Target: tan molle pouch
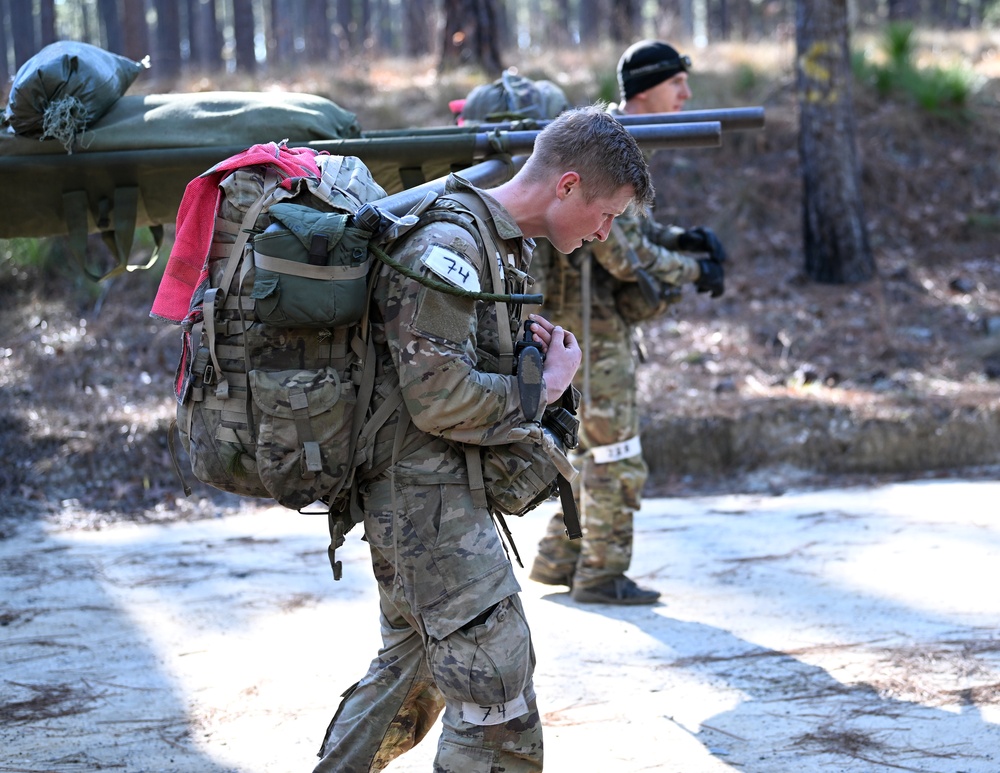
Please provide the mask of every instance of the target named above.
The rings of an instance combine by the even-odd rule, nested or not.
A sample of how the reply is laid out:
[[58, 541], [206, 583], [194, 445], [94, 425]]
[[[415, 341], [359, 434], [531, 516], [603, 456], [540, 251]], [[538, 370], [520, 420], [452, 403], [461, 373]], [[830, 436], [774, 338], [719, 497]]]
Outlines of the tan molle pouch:
[[547, 428], [537, 427], [537, 431], [524, 441], [495, 447], [483, 447], [482, 451], [484, 484], [488, 501], [493, 509], [505, 515], [522, 516], [548, 499], [558, 494], [558, 479], [560, 475], [569, 481], [576, 477], [577, 472], [556, 435]]

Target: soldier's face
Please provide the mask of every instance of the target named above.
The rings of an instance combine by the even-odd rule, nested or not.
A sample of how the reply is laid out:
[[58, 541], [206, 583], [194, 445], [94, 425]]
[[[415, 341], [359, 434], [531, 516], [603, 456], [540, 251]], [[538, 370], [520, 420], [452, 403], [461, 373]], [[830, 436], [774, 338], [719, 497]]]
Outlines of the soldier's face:
[[681, 72], [642, 93], [642, 102], [647, 113], [670, 113], [682, 110], [686, 102], [692, 95], [688, 82], [688, 73]]
[[623, 213], [633, 199], [634, 192], [630, 185], [624, 186], [611, 196], [598, 197], [589, 201], [584, 197], [581, 183], [569, 188], [560, 200], [560, 205], [557, 209], [549, 239], [557, 250], [564, 253], [572, 252], [586, 242], [595, 240], [603, 241], [607, 239], [614, 218]]

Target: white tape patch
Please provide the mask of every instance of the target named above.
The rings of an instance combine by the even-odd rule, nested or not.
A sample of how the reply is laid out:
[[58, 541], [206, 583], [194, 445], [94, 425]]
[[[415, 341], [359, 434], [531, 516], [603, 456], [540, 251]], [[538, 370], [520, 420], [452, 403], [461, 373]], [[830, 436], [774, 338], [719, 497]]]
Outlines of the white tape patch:
[[438, 245], [432, 245], [420, 258], [422, 264], [439, 277], [450, 284], [468, 291], [475, 292], [480, 292], [480, 285], [478, 273], [471, 263], [463, 256], [458, 253]]
[[590, 450], [593, 459], [596, 464], [604, 464], [640, 455], [642, 453], [640, 437], [636, 436], [619, 443], [597, 447]]
[[464, 721], [470, 724], [482, 726], [501, 724], [528, 713], [529, 709], [522, 693], [514, 699], [500, 704], [484, 706], [474, 703], [464, 702], [462, 708], [462, 717]]

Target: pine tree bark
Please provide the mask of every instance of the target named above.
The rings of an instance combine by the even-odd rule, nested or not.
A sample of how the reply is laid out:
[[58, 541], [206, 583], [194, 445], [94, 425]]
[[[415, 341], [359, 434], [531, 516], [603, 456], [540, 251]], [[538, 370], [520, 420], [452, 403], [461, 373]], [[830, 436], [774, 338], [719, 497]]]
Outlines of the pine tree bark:
[[122, 7], [122, 24], [124, 36], [124, 47], [122, 54], [138, 62], [151, 53], [150, 44], [149, 29], [145, 14], [145, 5], [143, 0], [123, 0]]
[[251, 0], [233, 0], [234, 28], [234, 40], [236, 67], [238, 71], [249, 74], [255, 74], [257, 67], [254, 40], [255, 27], [254, 4]]
[[500, 8], [497, 0], [444, 0], [445, 26], [439, 69], [446, 70], [462, 65], [477, 65], [491, 78], [499, 76], [502, 70], [499, 42], [497, 35], [500, 27]]
[[579, 18], [580, 40], [583, 45], [599, 44], [604, 25], [601, 21], [607, 17], [600, 0], [579, 0]]
[[171, 79], [177, 77], [181, 71], [180, 32], [180, 20], [179, 7], [176, 0], [154, 0], [154, 7], [156, 11], [156, 52], [152, 60], [152, 67], [150, 71], [157, 78]]
[[412, 0], [403, 4], [405, 16], [404, 31], [405, 50], [408, 56], [415, 58], [428, 54], [431, 50], [431, 20], [433, 16], [433, 4], [423, 0]]
[[190, 49], [190, 64], [206, 72], [219, 71], [222, 67], [222, 39], [218, 24], [217, 9], [217, 0], [188, 0], [188, 34]]
[[15, 71], [19, 68], [39, 50], [38, 39], [35, 32], [33, 4], [31, 0], [10, 0], [10, 11], [11, 33], [14, 45], [15, 63]]
[[311, 63], [322, 63], [330, 60], [330, 29], [328, 0], [307, 0], [305, 14], [305, 47], [306, 59]]
[[816, 281], [835, 284], [860, 282], [872, 278], [875, 269], [863, 211], [856, 147], [848, 34], [847, 0], [799, 0], [797, 7], [797, 89], [800, 112], [799, 151], [802, 180], [802, 198], [805, 262], [805, 274]]
[[40, 0], [38, 8], [38, 13], [40, 37], [40, 45], [44, 47], [56, 41], [55, 17], [56, 17], [54, 0]]
[[635, 0], [616, 0], [611, 6], [609, 31], [612, 41], [622, 48], [629, 46], [637, 39], [638, 22], [640, 15], [639, 3]]
[[7, 44], [8, 38], [6, 21], [7, 17], [6, 0], [0, 0], [0, 45], [3, 49], [3, 56], [0, 56], [0, 83], [8, 84], [13, 75], [8, 64], [8, 55]]
[[124, 54], [124, 38], [117, 3], [112, 0], [98, 0], [97, 7], [100, 24], [104, 32], [105, 45], [109, 51], [120, 54]]

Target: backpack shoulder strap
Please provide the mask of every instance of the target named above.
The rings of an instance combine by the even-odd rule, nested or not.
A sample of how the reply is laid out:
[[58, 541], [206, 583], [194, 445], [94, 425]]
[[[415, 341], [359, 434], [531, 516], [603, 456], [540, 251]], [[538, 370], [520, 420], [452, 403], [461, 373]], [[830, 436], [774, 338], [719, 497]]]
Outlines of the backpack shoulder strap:
[[[493, 293], [504, 292], [505, 284], [503, 273], [504, 259], [506, 249], [492, 224], [492, 218], [484, 202], [472, 193], [452, 192], [442, 198], [457, 202], [465, 213], [472, 218], [476, 226], [472, 232], [482, 250], [489, 268], [490, 279]], [[509, 326], [501, 323], [510, 318], [510, 310], [506, 302], [499, 300], [495, 302], [498, 322], [500, 373], [509, 375], [513, 373], [514, 357], [514, 343]]]
[[[505, 289], [503, 270], [505, 249], [492, 224], [492, 218], [484, 202], [473, 194], [462, 192], [448, 193], [444, 198], [456, 202], [475, 223], [477, 228], [473, 232], [488, 264], [492, 289], [497, 294]], [[514, 343], [509, 324], [505, 324], [511, 312], [507, 303], [499, 300], [494, 302], [496, 307], [500, 374], [514, 374]], [[489, 507], [485, 486], [480, 446], [465, 444], [464, 448], [471, 492], [474, 504], [484, 509]], [[509, 540], [513, 548], [513, 539]]]

